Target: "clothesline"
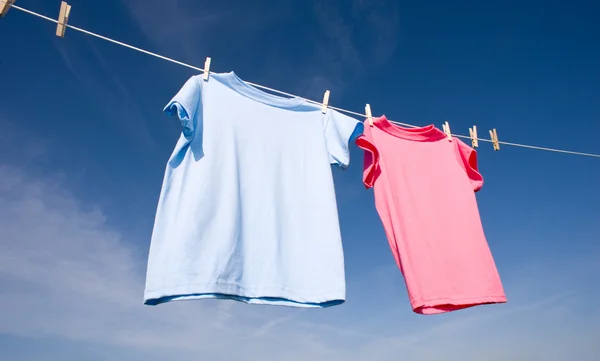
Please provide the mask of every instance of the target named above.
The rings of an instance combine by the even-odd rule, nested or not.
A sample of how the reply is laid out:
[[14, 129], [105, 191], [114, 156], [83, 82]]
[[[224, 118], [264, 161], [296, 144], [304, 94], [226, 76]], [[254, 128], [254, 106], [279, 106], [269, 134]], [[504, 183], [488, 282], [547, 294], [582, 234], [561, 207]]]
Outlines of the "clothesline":
[[[69, 24], [64, 24], [65, 27], [127, 48], [164, 60], [192, 69], [205, 73], [205, 69], [182, 62], [150, 51], [142, 49], [120, 41], [112, 39], [107, 37]], [[591, 157], [600, 158], [600, 154], [586, 153], [538, 146], [515, 143], [503, 141], [498, 141], [499, 144], [510, 146], [546, 151], [576, 155]], [[322, 105], [321, 102], [316, 101], [258, 84], [250, 82], [245, 82], [252, 86], [290, 97], [300, 98], [313, 104]], [[10, 7], [54, 23], [59, 23], [59, 20], [54, 19], [13, 4]], [[368, 117], [365, 114], [328, 105], [327, 106], [331, 109], [350, 114], [362, 117]], [[389, 121], [403, 126], [416, 128], [418, 126], [391, 120]], [[452, 134], [452, 136], [465, 139], [473, 139], [469, 136]], [[476, 137], [477, 140], [485, 142], [492, 142], [494, 140]], [[209, 74], [214, 73], [209, 71]]]

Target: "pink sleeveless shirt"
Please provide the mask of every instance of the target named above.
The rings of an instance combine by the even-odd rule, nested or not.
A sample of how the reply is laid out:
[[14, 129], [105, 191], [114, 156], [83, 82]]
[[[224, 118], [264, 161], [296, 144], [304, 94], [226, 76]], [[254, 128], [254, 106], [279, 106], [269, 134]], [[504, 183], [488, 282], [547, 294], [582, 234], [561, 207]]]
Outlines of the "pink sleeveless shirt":
[[476, 151], [454, 136], [450, 141], [444, 133], [432, 125], [420, 128], [403, 128], [391, 123], [383, 116], [379, 118], [373, 118], [374, 126], [370, 127], [366, 121], [364, 134], [355, 141], [359, 147], [365, 150], [363, 182], [369, 188], [374, 187], [376, 208], [384, 226], [391, 250], [404, 277], [413, 311], [422, 314], [434, 314], [452, 311], [483, 304], [507, 302], [499, 275], [485, 237], [474, 192], [478, 191], [483, 186], [483, 178], [478, 171]]

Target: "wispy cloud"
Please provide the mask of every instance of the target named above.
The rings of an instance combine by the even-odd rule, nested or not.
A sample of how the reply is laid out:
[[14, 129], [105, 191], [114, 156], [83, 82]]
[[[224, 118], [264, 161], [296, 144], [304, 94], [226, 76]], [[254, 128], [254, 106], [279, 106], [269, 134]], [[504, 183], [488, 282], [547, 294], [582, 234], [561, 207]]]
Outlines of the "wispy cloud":
[[310, 80], [312, 87], [321, 89], [332, 88], [341, 91], [345, 85], [365, 75], [368, 70], [372, 70], [388, 62], [397, 48], [399, 39], [399, 10], [397, 1], [374, 1], [355, 0], [349, 8], [347, 3], [341, 2], [319, 1], [314, 4], [314, 12], [322, 34], [321, 41], [316, 44], [317, 50], [317, 57], [313, 60], [322, 73], [313, 76]]
[[[324, 1], [317, 1], [309, 4], [286, 1], [269, 3], [269, 11], [252, 3], [237, 1], [226, 4], [205, 2], [193, 3], [179, 0], [170, 2], [167, 7], [159, 0], [135, 0], [125, 2], [135, 21], [146, 36], [160, 51], [184, 61], [191, 61], [200, 66], [208, 51], [224, 52], [223, 47], [233, 48], [230, 54], [251, 51], [253, 46], [257, 48], [253, 54], [264, 52], [275, 52], [271, 56], [259, 55], [252, 62], [255, 74], [248, 74], [251, 78], [263, 73], [265, 78], [288, 77], [291, 70], [294, 76], [291, 88], [282, 90], [298, 92], [305, 96], [320, 95], [328, 88], [338, 93], [348, 84], [365, 75], [367, 71], [387, 63], [398, 47], [399, 11], [397, 2], [391, 0], [371, 2], [357, 0], [349, 3]], [[272, 35], [289, 31], [289, 23], [300, 15], [307, 17], [304, 23], [308, 31], [299, 43], [291, 43]], [[220, 62], [235, 65], [235, 58]], [[275, 58], [280, 63], [275, 63], [269, 58]], [[268, 68], [269, 75], [264, 74]]]
[[192, 9], [190, 1], [172, 0], [167, 3], [157, 0], [132, 0], [123, 2], [129, 10], [134, 20], [151, 43], [172, 56], [181, 56], [185, 59], [195, 59], [202, 56], [201, 47], [206, 47], [208, 42], [212, 41], [214, 37], [206, 36], [208, 28], [223, 18], [227, 13], [222, 10], [217, 11], [210, 8], [211, 4], [204, 3], [201, 9], [196, 8]]
[[62, 42], [56, 42], [56, 48], [64, 61], [67, 68], [79, 83], [83, 91], [90, 95], [89, 99], [94, 99], [99, 108], [105, 112], [106, 118], [113, 120], [132, 137], [145, 146], [152, 148], [155, 144], [149, 129], [148, 121], [140, 105], [132, 95], [128, 85], [126, 85], [110, 63], [94, 43], [95, 39], [85, 38], [84, 43], [88, 47], [73, 49], [67, 48]]
[[181, 60], [196, 62], [200, 66], [204, 64], [199, 61], [212, 54], [207, 53], [208, 49], [215, 49], [214, 45], [222, 42], [230, 36], [236, 34], [240, 40], [248, 33], [257, 33], [268, 27], [271, 22], [276, 19], [282, 7], [287, 7], [284, 3], [269, 4], [270, 11], [266, 12], [254, 4], [242, 1], [225, 3], [215, 2], [193, 2], [181, 0], [173, 0], [167, 4], [159, 0], [130, 0], [124, 2], [134, 20], [150, 43], [162, 52]]
[[[143, 273], [142, 249], [126, 245], [120, 234], [108, 226], [104, 215], [100, 210], [86, 207], [60, 186], [53, 176], [33, 180], [25, 171], [4, 164], [0, 169], [0, 228], [2, 232], [0, 262], [0, 279], [3, 286], [0, 292], [0, 302], [3, 306], [0, 332], [25, 336], [56, 336], [74, 340], [86, 340], [103, 343], [147, 348], [180, 347], [193, 350], [218, 347], [247, 326], [243, 325], [244, 316], [239, 314], [227, 325], [236, 327], [210, 327], [224, 321], [222, 315], [215, 316], [212, 310], [216, 304], [181, 303], [154, 308], [142, 305]], [[207, 342], [193, 342], [196, 337]]]
[[[268, 356], [288, 352], [298, 340], [303, 340], [304, 327], [285, 327], [275, 336], [280, 341], [278, 345], [271, 345], [271, 341], [257, 341], [275, 327], [291, 319], [297, 310], [284, 308], [243, 305], [230, 301], [177, 302], [155, 307], [142, 305], [146, 247], [139, 247], [124, 239], [120, 232], [107, 224], [106, 215], [98, 208], [84, 204], [62, 186], [62, 174], [55, 172], [41, 178], [32, 176], [24, 169], [3, 163], [0, 167], [0, 242], [0, 302], [3, 306], [0, 311], [0, 333], [34, 338], [55, 337], [64, 340], [91, 342], [95, 344], [133, 348], [143, 353], [164, 349], [225, 353], [236, 359], [255, 347], [261, 347]], [[248, 340], [248, 335], [255, 338], [235, 348], [229, 347], [232, 340]], [[148, 244], [145, 239], [138, 244]]]

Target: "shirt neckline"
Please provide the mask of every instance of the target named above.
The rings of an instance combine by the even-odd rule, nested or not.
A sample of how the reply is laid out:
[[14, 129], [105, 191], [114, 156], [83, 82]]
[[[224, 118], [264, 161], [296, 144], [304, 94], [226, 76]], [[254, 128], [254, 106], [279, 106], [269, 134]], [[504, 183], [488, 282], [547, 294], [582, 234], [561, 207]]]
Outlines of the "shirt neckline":
[[423, 127], [407, 128], [391, 123], [384, 114], [380, 118], [373, 117], [373, 124], [378, 128], [391, 135], [399, 138], [417, 141], [435, 141], [446, 138], [446, 134], [437, 128], [432, 124]]
[[223, 82], [238, 93], [251, 99], [268, 105], [283, 108], [294, 108], [306, 102], [303, 98], [297, 97], [288, 98], [271, 94], [256, 88], [247, 83], [237, 76], [233, 70], [227, 73], [216, 74], [214, 75], [219, 75]]

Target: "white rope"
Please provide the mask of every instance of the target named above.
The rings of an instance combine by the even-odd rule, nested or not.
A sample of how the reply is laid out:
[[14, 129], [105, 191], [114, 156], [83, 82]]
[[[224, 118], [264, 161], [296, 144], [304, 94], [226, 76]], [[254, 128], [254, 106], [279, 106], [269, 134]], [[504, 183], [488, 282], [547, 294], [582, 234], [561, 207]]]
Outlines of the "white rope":
[[[197, 71], [204, 72], [204, 69], [146, 50], [97, 34], [90, 31], [67, 24], [66, 27], [98, 38], [142, 53], [162, 59]], [[529, 145], [500, 141], [498, 143], [504, 145], [561, 153], [584, 156], [591, 157], [600, 158], [600, 154], [587, 153], [565, 150]], [[245, 83], [261, 89], [290, 97], [302, 99], [313, 104], [322, 105], [321, 102], [316, 101], [302, 97], [297, 96], [289, 93], [250, 82]], [[14, 4], [10, 7], [55, 23], [59, 21]], [[332, 106], [327, 106], [331, 109], [361, 117], [367, 117], [366, 114], [356, 112]], [[416, 128], [417, 126], [390, 120], [391, 122], [402, 126]], [[456, 137], [467, 139], [472, 139], [468, 136], [451, 134]], [[478, 138], [478, 140], [486, 142], [493, 142], [489, 139]]]
[[[505, 145], [525, 148], [546, 151], [561, 153], [576, 155], [592, 157], [600, 158], [600, 154], [587, 153], [565, 150], [550, 148], [523, 144], [508, 142], [500, 141], [497, 143]], [[471, 139], [469, 136], [459, 135], [454, 135], [460, 138]], [[488, 142], [492, 142], [492, 140], [479, 138], [480, 141]]]

